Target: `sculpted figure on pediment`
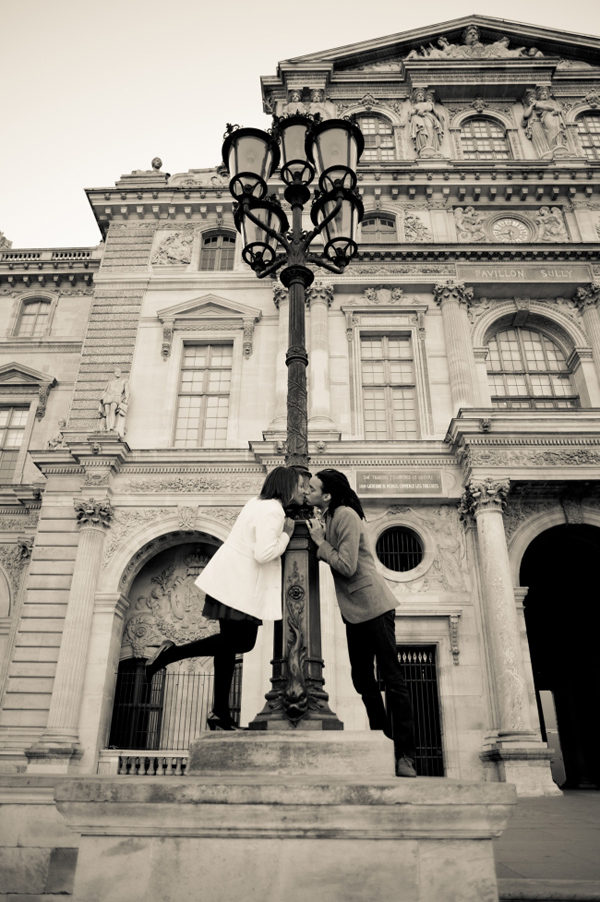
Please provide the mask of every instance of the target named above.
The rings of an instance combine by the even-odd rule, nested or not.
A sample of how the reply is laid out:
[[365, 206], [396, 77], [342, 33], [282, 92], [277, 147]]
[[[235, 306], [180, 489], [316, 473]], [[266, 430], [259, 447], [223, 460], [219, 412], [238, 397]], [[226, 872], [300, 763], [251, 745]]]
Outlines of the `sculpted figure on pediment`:
[[435, 109], [434, 92], [416, 87], [411, 98], [412, 106], [408, 113], [410, 125], [410, 134], [416, 149], [417, 156], [421, 157], [432, 156], [439, 156], [439, 150], [443, 139], [444, 131], [443, 121]]
[[462, 32], [462, 44], [451, 44], [445, 36], [440, 36], [436, 42], [436, 47], [431, 44], [412, 50], [405, 59], [464, 59], [468, 60], [479, 59], [495, 59], [520, 57], [530, 58], [543, 56], [542, 52], [534, 47], [528, 48], [522, 47], [510, 49], [510, 40], [507, 35], [502, 35], [495, 41], [487, 45], [482, 43], [479, 28], [475, 25], [470, 25]]
[[463, 208], [459, 207], [454, 210], [454, 216], [457, 232], [458, 240], [462, 242], [473, 242], [484, 241], [486, 237], [483, 226], [484, 216], [472, 206], [468, 206]]

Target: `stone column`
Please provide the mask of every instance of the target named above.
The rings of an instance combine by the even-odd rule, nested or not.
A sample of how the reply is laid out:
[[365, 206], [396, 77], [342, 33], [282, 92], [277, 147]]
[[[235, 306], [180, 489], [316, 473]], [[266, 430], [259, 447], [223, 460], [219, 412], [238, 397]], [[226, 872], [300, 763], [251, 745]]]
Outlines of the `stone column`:
[[594, 356], [594, 361], [599, 380], [600, 378], [600, 314], [599, 310], [600, 300], [600, 283], [590, 283], [589, 285], [578, 287], [572, 301], [576, 303], [582, 317], [586, 334], [588, 335]]
[[275, 409], [273, 418], [266, 432], [285, 432], [287, 423], [287, 381], [286, 350], [288, 342], [289, 302], [288, 290], [277, 283], [273, 288], [274, 302], [279, 312], [275, 382]]
[[510, 484], [508, 479], [496, 481], [488, 478], [480, 481], [471, 479], [462, 498], [462, 514], [475, 516], [477, 528], [477, 540], [482, 581], [483, 601], [488, 637], [488, 646], [496, 699], [498, 737], [535, 739], [535, 733], [532, 729], [518, 619], [502, 514]]
[[434, 289], [434, 300], [441, 307], [448, 361], [451, 394], [454, 416], [462, 408], [472, 408], [476, 406], [476, 371], [467, 311], [469, 303], [473, 296], [473, 289], [465, 287], [464, 283], [448, 280], [447, 282], [437, 284]]
[[80, 530], [80, 534], [52, 695], [47, 726], [38, 743], [26, 752], [29, 762], [29, 769], [50, 771], [67, 770], [71, 759], [80, 757], [82, 753], [79, 741], [79, 719], [95, 596], [101, 567], [105, 533], [114, 512], [108, 500], [92, 500], [76, 500], [74, 504]]
[[309, 429], [313, 431], [330, 431], [333, 427], [331, 416], [331, 406], [329, 372], [328, 310], [333, 300], [333, 286], [317, 281], [307, 290], [307, 302], [310, 309], [310, 356], [309, 379]]

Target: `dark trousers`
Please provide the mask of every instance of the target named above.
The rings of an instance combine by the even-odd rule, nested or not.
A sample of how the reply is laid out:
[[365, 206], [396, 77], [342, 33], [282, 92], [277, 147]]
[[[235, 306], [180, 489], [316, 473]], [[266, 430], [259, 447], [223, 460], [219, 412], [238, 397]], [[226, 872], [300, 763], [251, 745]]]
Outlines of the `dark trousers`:
[[[407, 756], [414, 759], [415, 745], [412, 707], [409, 694], [397, 656], [395, 633], [395, 611], [391, 610], [370, 620], [355, 624], [346, 623], [347, 639], [353, 685], [361, 696], [368, 714], [369, 723], [371, 730], [383, 730], [394, 742], [396, 757]], [[375, 661], [387, 691], [388, 709], [387, 715], [375, 674]]]
[[219, 620], [220, 633], [168, 649], [160, 659], [165, 665], [188, 658], [214, 656], [214, 685], [213, 714], [223, 718], [229, 717], [229, 699], [237, 654], [242, 654], [253, 649], [256, 641], [259, 624], [248, 620], [238, 620], [225, 619]]

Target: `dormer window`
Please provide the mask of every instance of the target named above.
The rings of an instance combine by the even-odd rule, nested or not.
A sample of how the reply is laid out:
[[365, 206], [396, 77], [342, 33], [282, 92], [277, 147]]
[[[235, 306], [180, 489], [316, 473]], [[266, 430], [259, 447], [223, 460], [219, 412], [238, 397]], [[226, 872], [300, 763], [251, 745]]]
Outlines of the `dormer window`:
[[46, 334], [48, 327], [51, 305], [50, 300], [34, 299], [23, 301], [15, 333], [18, 337], [27, 338], [40, 338]]
[[462, 124], [460, 138], [463, 158], [467, 160], [503, 160], [511, 158], [506, 132], [500, 123], [487, 117], [474, 117], [468, 119]]
[[219, 232], [210, 233], [203, 236], [200, 260], [200, 271], [221, 271], [232, 270], [234, 266], [236, 235], [232, 232]]
[[388, 120], [378, 116], [360, 116], [357, 121], [365, 140], [365, 147], [360, 162], [390, 161], [396, 158], [394, 138], [392, 125]]
[[582, 149], [587, 158], [591, 160], [600, 160], [600, 114], [591, 112], [582, 114], [577, 120], [577, 129]]
[[392, 242], [397, 240], [396, 225], [396, 220], [394, 216], [390, 214], [366, 214], [363, 219], [361, 225], [362, 240], [365, 242]]

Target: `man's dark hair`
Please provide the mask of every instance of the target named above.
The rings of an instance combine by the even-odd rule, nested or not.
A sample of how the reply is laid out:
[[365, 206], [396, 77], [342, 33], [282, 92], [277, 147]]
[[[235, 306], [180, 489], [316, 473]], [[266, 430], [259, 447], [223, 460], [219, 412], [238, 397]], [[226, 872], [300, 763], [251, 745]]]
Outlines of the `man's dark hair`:
[[366, 519], [360, 500], [350, 485], [346, 475], [335, 469], [332, 468], [319, 471], [315, 474], [322, 484], [324, 492], [331, 495], [331, 501], [327, 512], [332, 515], [337, 508], [341, 506], [346, 506], [351, 508], [358, 514], [361, 519]]
[[289, 504], [298, 485], [299, 475], [295, 467], [290, 467], [280, 466], [273, 469], [267, 476], [262, 487], [259, 497], [262, 500], [279, 499], [284, 507]]

